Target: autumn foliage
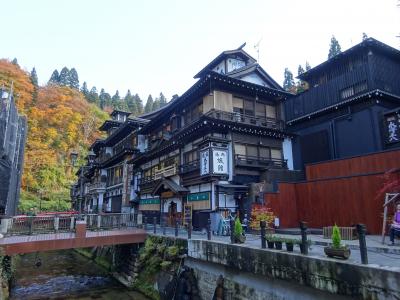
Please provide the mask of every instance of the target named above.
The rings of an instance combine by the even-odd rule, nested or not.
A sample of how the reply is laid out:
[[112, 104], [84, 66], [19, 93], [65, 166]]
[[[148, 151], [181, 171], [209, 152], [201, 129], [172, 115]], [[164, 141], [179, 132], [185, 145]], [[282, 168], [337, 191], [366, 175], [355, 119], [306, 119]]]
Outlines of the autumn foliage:
[[107, 114], [94, 105], [87, 102], [79, 91], [65, 86], [51, 85], [38, 88], [37, 99], [33, 103], [32, 96], [34, 88], [29, 78], [29, 74], [6, 60], [0, 60], [0, 83], [7, 87], [14, 82], [14, 94], [19, 113], [28, 116], [28, 133], [25, 153], [24, 170], [22, 182], [23, 198], [19, 208], [26, 210], [33, 206], [39, 207], [36, 198], [40, 196], [46, 201], [55, 201], [54, 207], [45, 203], [41, 207], [54, 210], [60, 207], [67, 208], [67, 204], [60, 205], [60, 201], [65, 202], [69, 200], [69, 188], [74, 180], [74, 171], [69, 161], [69, 154], [73, 149], [83, 154], [89, 145], [100, 135], [97, 129], [103, 121], [107, 118]]
[[255, 230], [260, 230], [260, 221], [266, 221], [267, 225], [267, 227], [272, 227], [275, 217], [271, 209], [266, 207], [265, 205], [255, 204], [253, 204], [252, 208], [251, 217], [250, 228], [254, 229]]

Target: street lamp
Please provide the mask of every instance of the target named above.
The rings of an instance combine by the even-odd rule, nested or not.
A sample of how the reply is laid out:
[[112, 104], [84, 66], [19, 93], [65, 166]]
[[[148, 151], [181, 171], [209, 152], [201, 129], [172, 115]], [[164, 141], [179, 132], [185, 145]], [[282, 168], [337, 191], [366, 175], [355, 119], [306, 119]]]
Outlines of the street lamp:
[[[86, 169], [90, 168], [95, 158], [96, 154], [91, 150], [87, 155], [88, 165], [84, 166], [81, 166], [81, 169], [79, 173], [80, 191], [80, 195], [78, 199], [79, 211], [79, 217], [77, 218], [81, 219], [82, 209], [83, 191], [83, 187], [84, 173]], [[71, 164], [74, 166], [76, 162], [78, 157], [78, 153], [76, 151], [72, 151], [70, 154]]]

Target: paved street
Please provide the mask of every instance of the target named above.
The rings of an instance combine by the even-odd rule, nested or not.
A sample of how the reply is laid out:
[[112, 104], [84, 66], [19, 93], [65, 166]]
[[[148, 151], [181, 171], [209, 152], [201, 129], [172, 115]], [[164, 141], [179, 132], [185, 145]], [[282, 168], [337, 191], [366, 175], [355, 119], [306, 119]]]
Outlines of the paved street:
[[[396, 240], [395, 246], [381, 245], [381, 236], [367, 235], [366, 240], [368, 251], [369, 266], [376, 266], [393, 269], [400, 272], [400, 241]], [[337, 259], [328, 258], [325, 254], [323, 248], [331, 241], [323, 238], [321, 235], [312, 235], [308, 235], [308, 237], [313, 243], [309, 252], [309, 256], [318, 257], [322, 257], [326, 259], [337, 260]], [[360, 264], [361, 260], [358, 243], [358, 240], [351, 241], [342, 241], [351, 248], [351, 255], [347, 262]], [[253, 248], [261, 248], [261, 239], [259, 235], [247, 234], [246, 239], [245, 246]], [[230, 243], [230, 236], [224, 236], [212, 235], [212, 240], [226, 243]], [[207, 239], [207, 234], [200, 232], [192, 232], [192, 239]], [[300, 239], [300, 235], [277, 234], [277, 236], [295, 239]], [[187, 238], [187, 231], [180, 228], [178, 236], [182, 238]], [[174, 236], [175, 230], [169, 227], [166, 230], [166, 236]], [[147, 229], [147, 233], [153, 233], [153, 226], [148, 224]], [[296, 245], [293, 253], [300, 254], [300, 248]], [[157, 226], [157, 235], [162, 235], [162, 228]], [[266, 251], [285, 251], [285, 245], [283, 245], [283, 250], [278, 250], [266, 249]], [[384, 242], [389, 243], [389, 239], [387, 236]]]

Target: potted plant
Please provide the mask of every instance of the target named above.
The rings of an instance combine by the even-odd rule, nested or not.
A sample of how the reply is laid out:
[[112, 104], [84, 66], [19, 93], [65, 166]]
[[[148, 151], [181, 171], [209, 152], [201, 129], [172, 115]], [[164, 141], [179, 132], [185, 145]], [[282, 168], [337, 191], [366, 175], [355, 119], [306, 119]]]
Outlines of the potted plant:
[[351, 252], [348, 246], [346, 245], [342, 245], [341, 242], [341, 237], [339, 227], [335, 224], [332, 231], [332, 245], [324, 247], [324, 250], [325, 254], [329, 257], [336, 257], [340, 258], [347, 259], [350, 257]]
[[239, 218], [237, 218], [235, 219], [234, 230], [234, 234], [235, 242], [238, 243], [244, 243], [246, 239], [246, 237], [244, 234], [242, 225]]
[[282, 250], [282, 239], [279, 237], [275, 237], [274, 244], [275, 242], [275, 248], [278, 250]]
[[294, 246], [294, 244], [298, 243], [297, 242], [296, 240], [292, 239], [285, 239], [286, 249], [289, 252], [293, 252]]
[[274, 247], [274, 236], [273, 238], [272, 234], [267, 234], [265, 238], [266, 238], [268, 248], [271, 249], [275, 248]]

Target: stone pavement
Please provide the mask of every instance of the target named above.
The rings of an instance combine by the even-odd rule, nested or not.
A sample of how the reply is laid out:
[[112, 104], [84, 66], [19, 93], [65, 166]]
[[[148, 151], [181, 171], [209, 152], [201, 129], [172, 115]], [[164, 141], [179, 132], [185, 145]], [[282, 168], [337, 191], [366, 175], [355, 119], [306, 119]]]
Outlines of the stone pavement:
[[[400, 240], [395, 241], [395, 246], [388, 246], [389, 240], [387, 236], [385, 240], [385, 245], [381, 245], [381, 236], [367, 235], [366, 240], [368, 251], [368, 256], [369, 266], [375, 266], [396, 271], [400, 271]], [[338, 260], [336, 259], [327, 257], [324, 252], [324, 246], [330, 244], [330, 239], [324, 239], [322, 235], [310, 234], [309, 233], [308, 238], [313, 243], [309, 252], [309, 256], [316, 257], [322, 257], [328, 260]], [[346, 262], [350, 263], [361, 264], [361, 258], [359, 248], [358, 240], [348, 241], [341, 241], [350, 246], [351, 252], [351, 256]], [[261, 248], [261, 240], [260, 235], [246, 234], [246, 241], [243, 246], [254, 248]], [[219, 242], [230, 243], [230, 236], [224, 236], [212, 235], [211, 239]], [[192, 239], [207, 239], [207, 233], [194, 231], [192, 234]], [[294, 239], [300, 239], [300, 235], [286, 234], [274, 234], [277, 236]], [[187, 238], [187, 231], [183, 229], [179, 229], [178, 237], [183, 238]], [[166, 229], [166, 236], [174, 236], [174, 228], [169, 228]], [[147, 232], [151, 233], [155, 232], [153, 226], [148, 224], [147, 227]], [[157, 235], [163, 235], [162, 228], [157, 226]], [[293, 254], [294, 253], [300, 254], [299, 246], [295, 246]], [[283, 250], [265, 249], [268, 251], [285, 251], [285, 245], [283, 245]]]

